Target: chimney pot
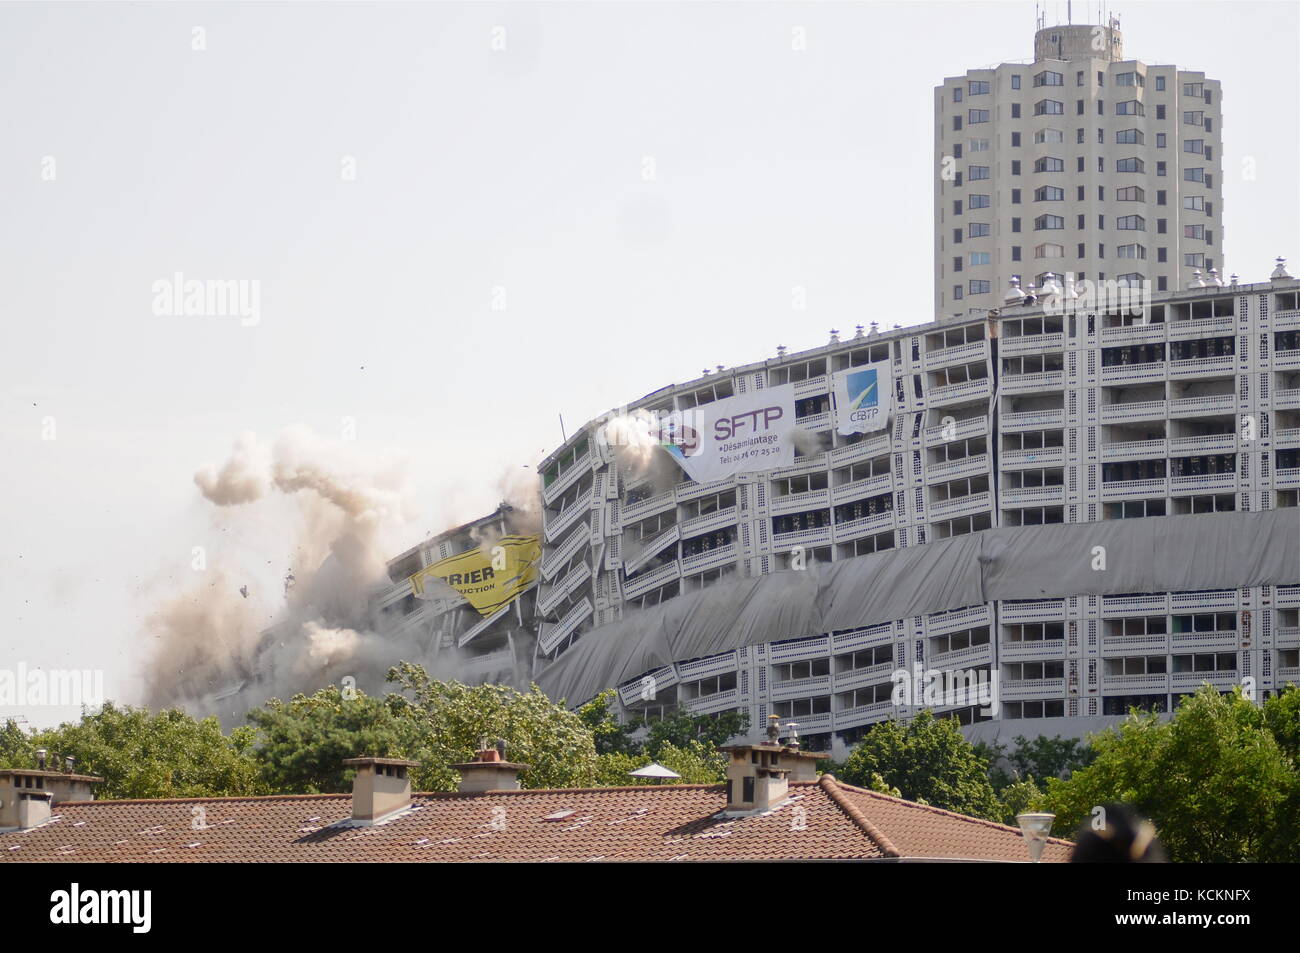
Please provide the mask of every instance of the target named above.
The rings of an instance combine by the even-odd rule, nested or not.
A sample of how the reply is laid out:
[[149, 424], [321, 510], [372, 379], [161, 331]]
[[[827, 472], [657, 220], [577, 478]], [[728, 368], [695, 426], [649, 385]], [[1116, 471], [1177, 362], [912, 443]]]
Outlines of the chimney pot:
[[47, 749], [41, 748], [35, 751], [39, 770], [46, 770], [47, 757], [48, 753]]

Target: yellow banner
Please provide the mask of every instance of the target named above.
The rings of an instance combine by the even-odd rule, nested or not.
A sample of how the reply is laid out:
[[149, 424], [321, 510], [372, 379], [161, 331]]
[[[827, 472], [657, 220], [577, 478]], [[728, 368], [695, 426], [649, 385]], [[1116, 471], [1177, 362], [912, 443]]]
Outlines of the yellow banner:
[[422, 594], [426, 577], [436, 577], [464, 596], [481, 615], [488, 616], [508, 604], [535, 581], [541, 553], [540, 539], [536, 536], [505, 536], [486, 549], [478, 548], [441, 560], [411, 576], [410, 580], [414, 594]]

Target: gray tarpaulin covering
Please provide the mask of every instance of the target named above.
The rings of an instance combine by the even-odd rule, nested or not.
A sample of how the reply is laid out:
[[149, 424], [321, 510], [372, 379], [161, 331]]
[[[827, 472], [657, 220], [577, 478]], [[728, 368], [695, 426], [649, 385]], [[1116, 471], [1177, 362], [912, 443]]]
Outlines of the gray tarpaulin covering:
[[1055, 598], [1074, 595], [1223, 589], [1300, 583], [1300, 507], [1260, 512], [1240, 512], [995, 529], [792, 571], [728, 581], [665, 602], [589, 631], [558, 659], [538, 673], [537, 682], [550, 696], [579, 702], [666, 664], [723, 653], [741, 646], [798, 638], [1005, 599]]

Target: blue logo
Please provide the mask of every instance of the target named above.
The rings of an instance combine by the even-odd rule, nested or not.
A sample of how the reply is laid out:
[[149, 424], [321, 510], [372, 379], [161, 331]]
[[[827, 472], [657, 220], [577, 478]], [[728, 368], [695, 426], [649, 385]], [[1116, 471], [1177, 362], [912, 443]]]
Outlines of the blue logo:
[[877, 372], [874, 368], [870, 368], [847, 375], [846, 380], [846, 385], [849, 397], [849, 404], [848, 409], [850, 413], [867, 408], [878, 408], [880, 402], [877, 376]]

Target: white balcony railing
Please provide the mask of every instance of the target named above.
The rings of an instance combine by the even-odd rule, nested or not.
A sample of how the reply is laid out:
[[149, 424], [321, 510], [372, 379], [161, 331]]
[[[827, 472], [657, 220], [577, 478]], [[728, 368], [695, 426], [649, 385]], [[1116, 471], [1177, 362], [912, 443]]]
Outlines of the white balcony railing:
[[1166, 478], [1104, 482], [1101, 488], [1101, 500], [1117, 500], [1121, 499], [1161, 497], [1166, 496], [1168, 492], [1168, 482]]
[[737, 556], [737, 547], [735, 542], [681, 558], [681, 571], [684, 576], [706, 571], [735, 563]]
[[1223, 394], [1197, 397], [1174, 399], [1169, 402], [1169, 417], [1176, 417], [1200, 416], [1210, 414], [1234, 413], [1236, 405], [1236, 397], [1232, 394]]
[[829, 505], [830, 499], [830, 491], [828, 487], [785, 495], [769, 495], [769, 511], [771, 515], [776, 516], [810, 510], [823, 509]]
[[1168, 450], [1167, 440], [1159, 439], [1154, 440], [1128, 441], [1113, 443], [1103, 443], [1100, 448], [1102, 461], [1128, 460], [1166, 457]]
[[988, 491], [976, 493], [932, 503], [927, 506], [927, 513], [930, 519], [937, 519], [952, 518], [981, 512], [990, 508], [990, 495]]
[[1065, 462], [1065, 450], [1063, 446], [1003, 451], [1000, 459], [1000, 464], [1003, 470], [1007, 470], [1053, 466], [1063, 466]]
[[1000, 389], [1002, 393], [1007, 394], [1060, 390], [1064, 387], [1064, 370], [1059, 370], [1021, 374], [1003, 374], [1000, 383]]
[[1124, 364], [1104, 366], [1101, 369], [1101, 383], [1106, 384], [1151, 382], [1163, 380], [1166, 374], [1166, 365], [1164, 361], [1157, 361], [1137, 364]]
[[1035, 429], [1059, 428], [1064, 426], [1065, 412], [1063, 408], [1020, 412], [1013, 412], [1002, 414], [1000, 418], [1001, 429], [1005, 431], [1017, 431]]
[[891, 473], [886, 472], [871, 477], [832, 487], [831, 492], [831, 504], [837, 504], [869, 498], [891, 492], [893, 487], [893, 478]]
[[999, 354], [1005, 357], [1026, 354], [1037, 354], [1062, 351], [1064, 346], [1064, 339], [1061, 331], [1056, 333], [1010, 336], [1001, 337], [999, 341]]
[[1105, 404], [1100, 408], [1100, 418], [1102, 423], [1111, 423], [1138, 420], [1156, 420], [1163, 419], [1167, 414], [1167, 403], [1164, 399], [1138, 402]]
[[1038, 506], [1064, 503], [1065, 491], [1064, 485], [1055, 485], [1023, 487], [1004, 487], [1000, 493], [1001, 506]]

